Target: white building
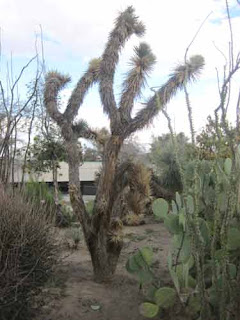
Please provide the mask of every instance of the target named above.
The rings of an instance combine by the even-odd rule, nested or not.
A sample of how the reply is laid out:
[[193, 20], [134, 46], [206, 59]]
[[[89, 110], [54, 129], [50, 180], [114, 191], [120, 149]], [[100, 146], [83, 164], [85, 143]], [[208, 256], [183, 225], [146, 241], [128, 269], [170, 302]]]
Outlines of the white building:
[[[101, 162], [84, 162], [80, 167], [79, 180], [80, 178], [81, 187], [83, 194], [94, 194], [96, 188], [94, 183], [96, 175], [101, 168], [102, 164]], [[41, 182], [43, 181], [47, 183], [52, 184], [53, 180], [51, 171], [47, 172], [37, 173], [32, 172], [30, 173], [25, 173], [24, 178], [24, 182], [28, 182], [32, 180]], [[67, 162], [60, 162], [60, 167], [58, 170], [58, 181], [60, 186], [66, 188], [69, 181], [68, 166]], [[22, 161], [17, 160], [19, 161], [15, 161], [14, 179], [14, 183], [22, 183]], [[12, 182], [12, 176], [9, 181]]]

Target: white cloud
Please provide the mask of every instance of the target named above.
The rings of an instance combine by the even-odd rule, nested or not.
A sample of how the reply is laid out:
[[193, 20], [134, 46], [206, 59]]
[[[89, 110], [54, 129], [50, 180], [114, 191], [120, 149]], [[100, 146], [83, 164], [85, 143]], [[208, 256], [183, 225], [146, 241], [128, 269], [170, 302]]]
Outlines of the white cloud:
[[[101, 55], [114, 19], [119, 11], [125, 9], [128, 5], [132, 5], [136, 8], [136, 12], [144, 22], [147, 28], [146, 34], [142, 40], [147, 41], [151, 46], [158, 60], [156, 67], [152, 75], [151, 85], [160, 85], [165, 79], [176, 63], [183, 60], [185, 50], [205, 17], [213, 11], [190, 49], [189, 55], [196, 53], [205, 56], [206, 65], [198, 83], [193, 85], [190, 91], [195, 117], [196, 129], [202, 127], [207, 116], [216, 106], [218, 102], [215, 66], [221, 68], [224, 62], [222, 55], [216, 49], [212, 42], [227, 55], [228, 49], [229, 31], [224, 11], [225, 1], [209, 0], [194, 1], [190, 0], [174, 1], [116, 0], [89, 1], [61, 0], [44, 0], [40, 1], [26, 0], [1, 0], [0, 7], [0, 22], [2, 30], [2, 44], [4, 53], [8, 54], [12, 51], [15, 56], [32, 56], [34, 52], [35, 41], [33, 32], [40, 33], [39, 25], [41, 23], [46, 40], [44, 45], [46, 60], [54, 60], [58, 62], [58, 66], [62, 72], [67, 72], [69, 63], [76, 63], [76, 70], [79, 69], [80, 60], [83, 66], [92, 58]], [[100, 102], [95, 89], [93, 96], [89, 95], [80, 111], [80, 116], [86, 118], [93, 127], [107, 126], [107, 119], [102, 113]], [[183, 130], [188, 132], [188, 125], [185, 110], [185, 103], [183, 95], [179, 95], [170, 104], [168, 108], [175, 121], [176, 131]], [[138, 134], [142, 141], [147, 142], [152, 134], [167, 132], [167, 126], [162, 116], [158, 116], [150, 127]], [[122, 73], [126, 70], [127, 62], [132, 52], [132, 46], [141, 41], [135, 37], [127, 43], [122, 55], [118, 70]], [[235, 38], [236, 52], [240, 51], [239, 44], [240, 17], [236, 17], [232, 20]], [[237, 1], [231, 0], [230, 5], [234, 5]]]
[[136, 9], [137, 13], [147, 26], [146, 38], [150, 43], [159, 58], [163, 55], [170, 60], [171, 56], [176, 57], [174, 52], [180, 48], [185, 47], [202, 20], [213, 9], [215, 19], [220, 16], [224, 1], [214, 1], [210, 0], [194, 1], [190, 0], [165, 2], [161, 3], [154, 1], [133, 0], [115, 1], [108, 0], [96, 1], [92, 0], [84, 1], [68, 0], [70, 1], [48, 0], [37, 1], [27, 0], [2, 0], [0, 6], [0, 16], [1, 26], [4, 32], [4, 36], [5, 46], [17, 54], [21, 53], [26, 54], [33, 41], [33, 35], [34, 31], [39, 32], [38, 24], [41, 24], [45, 33], [50, 37], [61, 44], [60, 48], [56, 47], [48, 48], [48, 50], [60, 54], [69, 50], [76, 55], [92, 57], [101, 54], [103, 47], [118, 11], [125, 9], [127, 6], [132, 4]]

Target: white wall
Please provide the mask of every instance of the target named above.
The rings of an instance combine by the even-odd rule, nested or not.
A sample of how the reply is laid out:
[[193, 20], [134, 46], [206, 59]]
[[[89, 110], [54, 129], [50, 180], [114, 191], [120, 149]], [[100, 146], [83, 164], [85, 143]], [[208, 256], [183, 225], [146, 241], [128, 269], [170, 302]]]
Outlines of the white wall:
[[[80, 181], [94, 181], [95, 179], [95, 174], [100, 170], [102, 163], [100, 162], [85, 162], [80, 167], [80, 171], [79, 178], [80, 176]], [[49, 182], [52, 182], [52, 172], [48, 172], [46, 173], [37, 174], [33, 173], [29, 174], [30, 173], [26, 173], [24, 179], [25, 182], [29, 181], [30, 177], [32, 176], [34, 180]], [[60, 162], [60, 168], [58, 171], [58, 181], [61, 182], [68, 182], [69, 180], [68, 169], [68, 164], [65, 162]], [[22, 162], [17, 162], [17, 160], [15, 164], [14, 177], [14, 181], [17, 182], [21, 182], [22, 176]], [[10, 180], [11, 182], [11, 177]]]

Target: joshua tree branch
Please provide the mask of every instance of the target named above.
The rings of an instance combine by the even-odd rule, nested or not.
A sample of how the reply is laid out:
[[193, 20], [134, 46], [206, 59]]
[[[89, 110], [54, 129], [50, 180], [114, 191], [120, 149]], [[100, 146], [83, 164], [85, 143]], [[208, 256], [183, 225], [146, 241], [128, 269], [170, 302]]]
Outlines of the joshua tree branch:
[[49, 72], [46, 77], [45, 82], [44, 99], [44, 103], [49, 114], [54, 121], [62, 128], [63, 122], [64, 124], [65, 119], [63, 115], [58, 109], [58, 101], [57, 101], [60, 90], [63, 89], [66, 84], [70, 81], [70, 77], [67, 77], [57, 72]]
[[75, 135], [79, 138], [83, 138], [92, 140], [97, 141], [98, 141], [98, 136], [97, 132], [96, 132], [89, 128], [86, 122], [80, 120], [79, 122], [73, 125], [72, 124], [72, 129]]
[[125, 81], [123, 83], [123, 89], [120, 104], [120, 109], [121, 115], [125, 120], [130, 121], [131, 117], [131, 113], [134, 103], [135, 98], [141, 95], [141, 90], [144, 86], [146, 82], [146, 79], [148, 75], [156, 61], [156, 59], [147, 43], [141, 43], [139, 46], [134, 48], [135, 54], [131, 59], [130, 63], [133, 67], [127, 74]]
[[80, 79], [72, 93], [67, 105], [67, 107], [64, 113], [64, 117], [70, 122], [72, 122], [73, 121], [75, 116], [77, 115], [79, 108], [83, 102], [85, 96], [88, 91], [92, 85], [98, 81], [99, 77], [99, 75], [100, 59], [93, 59], [90, 63], [88, 69], [81, 79]]
[[160, 99], [160, 104], [163, 108], [177, 92], [179, 90], [183, 89], [184, 85], [188, 82], [196, 80], [197, 77], [202, 69], [204, 65], [204, 61], [203, 57], [198, 55], [191, 57], [189, 61], [184, 64], [177, 67], [174, 72], [170, 77], [168, 81], [162, 86], [160, 88], [156, 94], [148, 101], [143, 109], [139, 111], [133, 120], [131, 121], [129, 126], [126, 131], [126, 137], [128, 136], [137, 130], [142, 128], [151, 122], [154, 116], [157, 115], [160, 110], [158, 106], [157, 99]]
[[104, 52], [102, 58], [100, 69], [100, 93], [101, 99], [103, 106], [104, 111], [109, 115], [111, 121], [115, 120], [118, 114], [117, 109], [116, 103], [113, 90], [113, 85], [115, 70], [117, 64], [119, 59], [119, 52], [131, 35], [135, 34], [139, 36], [143, 34], [145, 29], [142, 23], [137, 20], [139, 19], [135, 16], [133, 7], [128, 7], [125, 11], [120, 14], [115, 23], [115, 27], [111, 33]]

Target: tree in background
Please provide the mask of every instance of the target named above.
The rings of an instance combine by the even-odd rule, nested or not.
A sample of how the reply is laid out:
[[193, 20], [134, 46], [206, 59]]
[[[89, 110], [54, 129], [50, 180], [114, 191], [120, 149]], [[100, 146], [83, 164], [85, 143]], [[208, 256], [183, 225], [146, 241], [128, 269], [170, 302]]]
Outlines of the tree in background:
[[[131, 137], [124, 141], [124, 142], [119, 154], [119, 160], [121, 163], [125, 161], [132, 160], [136, 160], [141, 162], [145, 164], [148, 163], [147, 155], [145, 150], [142, 144], [138, 142], [137, 138]], [[104, 148], [103, 147], [103, 143], [99, 143], [98, 141], [92, 141], [92, 147], [90, 146], [84, 146], [83, 149], [83, 161], [97, 161], [102, 160]], [[110, 137], [110, 133], [107, 128], [103, 128], [99, 130], [96, 130], [99, 136], [101, 136], [101, 140], [107, 141], [106, 140]]]
[[[36, 55], [24, 66], [16, 77], [15, 76], [11, 68], [10, 76], [9, 73], [5, 82], [2, 77], [0, 80], [0, 179], [1, 183], [5, 184], [9, 183], [11, 176], [11, 181], [14, 182], [14, 164], [17, 151], [17, 144], [19, 137], [20, 128], [25, 124], [25, 130], [27, 127], [28, 133], [28, 137], [31, 132], [32, 125], [36, 109], [38, 98], [38, 89], [42, 72], [38, 62], [38, 55]], [[36, 64], [36, 71], [34, 79], [28, 87], [28, 92], [24, 98], [20, 97], [18, 86], [20, 86], [22, 78], [29, 66], [35, 62]]]
[[[177, 191], [182, 191], [182, 183], [180, 174], [178, 166], [176, 162], [175, 153], [172, 141], [171, 134], [164, 134], [158, 137], [153, 137], [150, 150], [149, 157], [151, 162], [154, 166], [154, 172], [157, 172], [158, 178], [159, 179], [155, 179], [157, 183], [167, 190], [173, 193], [173, 194]], [[176, 135], [176, 141], [178, 148], [179, 152], [179, 156], [181, 163], [185, 163], [189, 160], [190, 156], [190, 145], [187, 138], [184, 133], [180, 133]]]
[[83, 159], [84, 163], [86, 161], [101, 161], [102, 159], [102, 153], [97, 149], [93, 147], [88, 147], [85, 145], [84, 144], [83, 151]]
[[102, 161], [103, 155], [103, 146], [105, 142], [109, 138], [110, 134], [109, 130], [105, 127], [103, 127], [103, 128], [95, 130], [96, 134], [102, 138], [99, 140], [95, 140], [95, 139], [91, 141], [91, 146], [88, 146], [84, 145], [82, 154], [83, 156], [83, 162], [86, 161]]
[[[68, 157], [69, 171], [69, 189], [72, 206], [75, 213], [79, 218], [91, 257], [96, 281], [102, 281], [109, 280], [115, 272], [118, 260], [123, 244], [121, 237], [112, 237], [112, 234], [121, 229], [121, 221], [114, 213], [114, 205], [123, 187], [132, 182], [127, 173], [130, 169], [134, 174], [134, 166], [121, 167], [121, 175], [119, 175], [118, 160], [120, 151], [124, 141], [137, 131], [149, 124], [153, 119], [166, 105], [177, 92], [198, 76], [204, 64], [204, 59], [200, 56], [194, 56], [177, 67], [169, 78], [144, 105], [142, 109], [133, 117], [132, 112], [135, 100], [139, 97], [156, 60], [150, 48], [145, 42], [134, 48], [134, 55], [131, 59], [131, 67], [124, 80], [119, 105], [117, 105], [113, 88], [115, 71], [119, 60], [119, 55], [127, 40], [133, 35], [142, 36], [145, 30], [143, 23], [139, 21], [132, 7], [129, 7], [119, 15], [112, 30], [101, 58], [91, 61], [88, 69], [77, 84], [70, 97], [65, 111], [61, 113], [58, 107], [58, 94], [71, 79], [57, 72], [49, 72], [46, 77], [44, 97], [46, 107], [50, 115], [60, 128], [65, 142]], [[88, 214], [80, 191], [79, 170], [80, 159], [77, 142], [80, 137], [97, 140], [103, 144], [103, 151], [102, 170], [99, 180], [96, 197], [91, 218]], [[110, 121], [110, 136], [105, 141], [81, 121], [73, 122], [76, 116], [87, 92], [94, 83], [98, 83], [103, 109]], [[136, 186], [140, 192], [144, 189], [139, 180]], [[125, 177], [124, 181], [118, 179], [123, 176]]]
[[240, 136], [237, 128], [231, 127], [228, 123], [229, 129], [228, 135], [224, 129], [223, 124], [220, 124], [218, 132], [216, 132], [216, 127], [215, 122], [209, 115], [208, 121], [205, 127], [200, 134], [196, 138], [197, 141], [201, 159], [211, 160], [215, 159], [217, 155], [216, 152], [218, 152], [218, 157], [226, 158], [230, 157], [231, 153], [231, 145], [233, 141], [240, 142]]
[[138, 142], [138, 140], [133, 137], [131, 137], [125, 141], [120, 151], [119, 157], [119, 161], [122, 162], [130, 160], [140, 162], [143, 164], [147, 164], [148, 162], [146, 150], [145, 150], [143, 145], [142, 144]]
[[63, 140], [60, 135], [57, 129], [52, 125], [48, 126], [48, 131], [46, 135], [38, 135], [34, 137], [34, 143], [30, 146], [28, 162], [28, 169], [32, 170], [38, 173], [43, 172], [47, 172], [51, 171], [52, 173], [54, 189], [54, 198], [56, 206], [59, 204], [59, 199], [58, 176], [59, 162], [66, 161], [67, 158]]

